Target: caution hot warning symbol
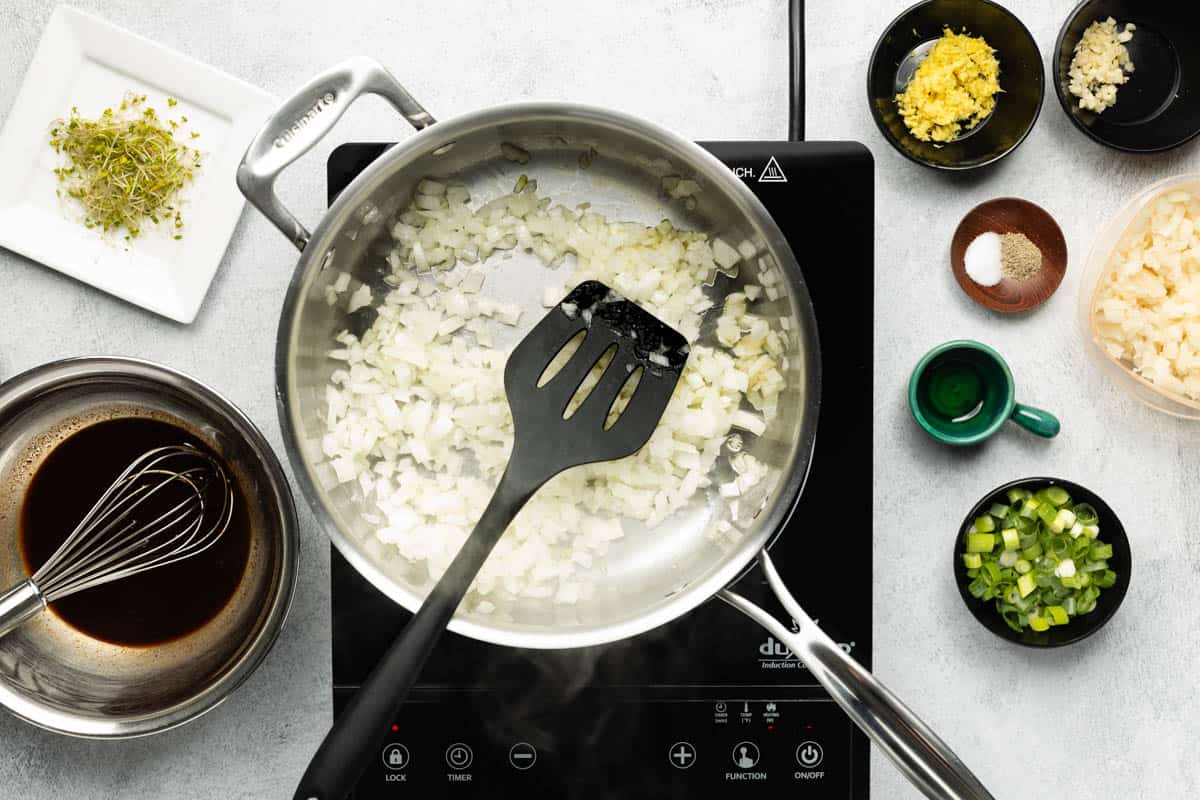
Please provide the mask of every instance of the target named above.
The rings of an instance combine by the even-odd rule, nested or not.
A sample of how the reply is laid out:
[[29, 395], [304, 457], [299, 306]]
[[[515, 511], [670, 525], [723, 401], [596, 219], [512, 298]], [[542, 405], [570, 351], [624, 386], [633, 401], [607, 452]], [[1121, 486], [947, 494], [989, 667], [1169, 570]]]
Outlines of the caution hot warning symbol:
[[758, 182], [777, 183], [787, 182], [787, 178], [774, 156], [771, 156], [758, 179]]

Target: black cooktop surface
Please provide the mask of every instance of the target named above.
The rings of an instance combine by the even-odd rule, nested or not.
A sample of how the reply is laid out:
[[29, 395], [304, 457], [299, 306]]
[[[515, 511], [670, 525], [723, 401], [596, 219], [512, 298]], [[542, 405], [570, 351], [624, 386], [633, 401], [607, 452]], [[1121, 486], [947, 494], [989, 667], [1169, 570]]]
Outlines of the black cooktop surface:
[[[430, 660], [378, 758], [357, 786], [356, 799], [433, 796], [434, 792], [462, 798], [524, 796], [543, 798], [691, 798], [708, 795], [743, 796], [780, 788], [790, 796], [863, 800], [868, 797], [868, 742], [784, 646], [724, 603], [713, 600], [679, 620], [634, 639], [602, 647], [569, 651], [520, 651], [447, 634]], [[760, 197], [785, 233], [802, 267], [817, 315], [823, 363], [822, 399], [816, 449], [808, 482], [791, 522], [772, 548], [772, 557], [799, 602], [845, 650], [871, 667], [871, 544], [872, 429], [873, 163], [868, 150], [854, 143], [704, 142]], [[334, 550], [332, 564], [334, 709], [338, 712], [410, 616], [360, 577]], [[386, 148], [385, 144], [349, 144], [335, 150], [328, 162], [329, 200]], [[756, 567], [737, 584], [738, 591], [784, 618]]]

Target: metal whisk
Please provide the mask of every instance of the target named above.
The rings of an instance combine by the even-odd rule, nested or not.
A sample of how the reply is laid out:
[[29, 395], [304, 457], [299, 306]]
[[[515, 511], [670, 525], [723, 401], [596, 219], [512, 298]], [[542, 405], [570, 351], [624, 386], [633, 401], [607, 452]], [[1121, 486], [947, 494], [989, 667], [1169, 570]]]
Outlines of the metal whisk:
[[[0, 595], [0, 638], [47, 607], [49, 603], [84, 590], [129, 577], [198, 555], [216, 543], [230, 525], [234, 502], [233, 487], [223, 467], [210, 456], [187, 444], [152, 449], [133, 461], [109, 487], [63, 543], [32, 577]], [[169, 491], [175, 493], [160, 497], [158, 506], [146, 506], [153, 498]]]

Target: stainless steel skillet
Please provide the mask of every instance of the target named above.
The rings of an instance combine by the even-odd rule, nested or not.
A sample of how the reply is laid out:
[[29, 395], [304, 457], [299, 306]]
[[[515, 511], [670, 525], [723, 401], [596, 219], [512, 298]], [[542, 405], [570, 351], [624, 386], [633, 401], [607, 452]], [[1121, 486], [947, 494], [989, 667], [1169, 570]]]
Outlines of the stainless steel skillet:
[[[989, 798], [987, 791], [945, 744], [882, 685], [838, 648], [794, 602], [776, 573], [765, 548], [785, 522], [804, 483], [814, 443], [820, 385], [816, 326], [802, 272], [780, 231], [760, 203], [726, 167], [700, 147], [661, 128], [617, 112], [565, 103], [522, 104], [487, 109], [437, 123], [379, 63], [355, 58], [311, 80], [270, 119], [247, 151], [237, 177], [244, 194], [302, 251], [283, 307], [276, 350], [277, 392], [285, 439], [301, 488], [329, 537], [353, 566], [384, 593], [409, 610], [417, 609], [432, 583], [426, 564], [407, 561], [378, 539], [363, 515], [369, 506], [353, 484], [337, 483], [321, 452], [325, 387], [336, 364], [326, 357], [335, 333], [359, 324], [340, 303], [327, 304], [325, 291], [343, 270], [382, 290], [383, 256], [390, 247], [390, 223], [423, 177], [436, 176], [465, 184], [477, 200], [508, 192], [521, 172], [538, 179], [541, 192], [570, 207], [585, 201], [609, 218], [654, 223], [666, 217], [679, 227], [708, 231], [732, 243], [750, 242], [757, 252], [735, 277], [718, 277], [709, 294], [718, 302], [764, 270], [778, 279], [779, 296], [756, 307], [756, 313], [787, 320], [787, 391], [778, 415], [761, 437], [746, 437], [745, 450], [771, 468], [767, 479], [739, 501], [738, 537], [715, 536], [720, 498], [695, 503], [651, 531], [627, 524], [628, 536], [611, 549], [591, 597], [569, 606], [539, 599], [498, 596], [491, 614], [461, 608], [450, 629], [484, 641], [524, 648], [564, 648], [607, 643], [650, 630], [719, 595], [787, 644], [849, 714], [926, 796], [938, 798]], [[273, 193], [277, 174], [326, 135], [352, 101], [366, 92], [384, 97], [419, 133], [386, 152], [349, 185], [310, 234]], [[539, 319], [542, 288], [568, 277], [548, 272], [534, 256], [517, 252], [485, 283], [485, 292], [524, 307], [526, 320]], [[351, 731], [309, 771], [322, 777], [298, 797], [343, 797], [372, 751], [372, 735]], [[725, 589], [756, 560], [800, 629], [795, 633], [743, 598]], [[701, 190], [683, 203], [664, 193], [663, 178], [695, 180]]]

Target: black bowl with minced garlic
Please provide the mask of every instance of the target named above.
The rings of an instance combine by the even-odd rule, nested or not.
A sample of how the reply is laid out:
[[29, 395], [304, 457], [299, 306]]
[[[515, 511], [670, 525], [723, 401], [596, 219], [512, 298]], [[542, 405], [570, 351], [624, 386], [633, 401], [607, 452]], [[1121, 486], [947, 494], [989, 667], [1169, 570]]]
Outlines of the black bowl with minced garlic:
[[[1124, 152], [1147, 153], [1164, 151], [1183, 145], [1200, 134], [1200, 4], [1186, 0], [1084, 0], [1069, 14], [1058, 36], [1052, 70], [1058, 100], [1074, 125], [1098, 143]], [[1126, 82], [1117, 87], [1115, 103], [1101, 111], [1081, 107], [1080, 98], [1071, 92], [1071, 69], [1077, 46], [1092, 23], [1102, 23], [1111, 18], [1121, 32], [1128, 28], [1133, 35], [1123, 44], [1131, 62]]]
[[[867, 92], [872, 115], [885, 139], [906, 158], [929, 167], [946, 170], [968, 170], [994, 163], [1017, 148], [1031, 131], [1039, 115], [1046, 87], [1041, 55], [1030, 32], [1012, 13], [989, 0], [926, 0], [906, 10], [888, 26], [875, 46], [868, 69]], [[901, 116], [896, 98], [903, 92], [922, 61], [946, 30], [983, 38], [999, 62], [999, 87], [991, 113], [972, 127], [965, 128], [950, 142], [924, 141], [914, 136]]]

